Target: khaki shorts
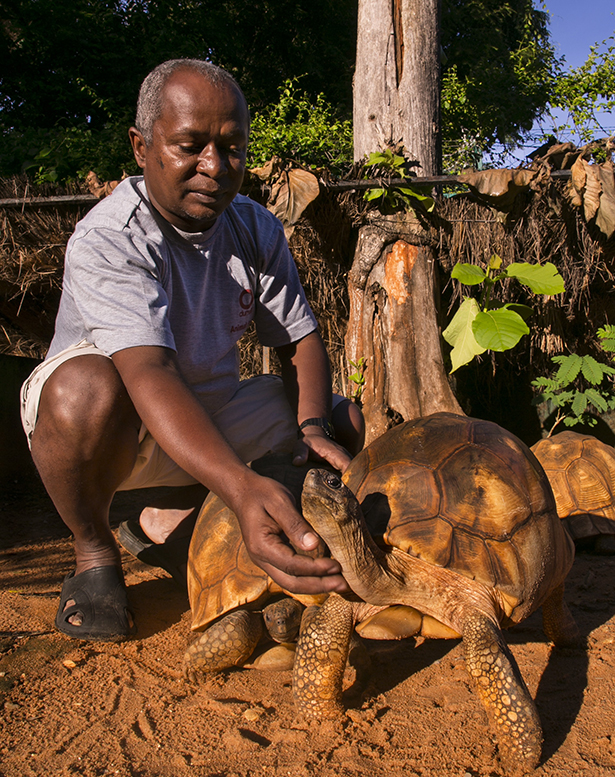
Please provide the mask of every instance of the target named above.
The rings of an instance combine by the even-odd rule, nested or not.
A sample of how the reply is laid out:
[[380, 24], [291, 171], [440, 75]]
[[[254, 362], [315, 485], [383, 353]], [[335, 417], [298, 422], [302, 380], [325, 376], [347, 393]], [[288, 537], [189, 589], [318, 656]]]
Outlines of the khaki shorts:
[[[241, 382], [238, 389], [229, 402], [212, 415], [213, 421], [240, 458], [247, 463], [268, 453], [291, 452], [297, 439], [297, 421], [288, 403], [281, 378], [271, 375], [263, 375]], [[117, 490], [127, 490], [163, 486], [181, 486], [195, 484], [196, 480], [177, 465], [160, 447], [143, 425], [139, 437], [139, 450], [132, 473]], [[41, 393], [45, 383], [57, 367], [67, 360], [83, 355], [107, 356], [87, 341], [82, 341], [40, 364], [23, 384], [21, 392], [21, 412], [22, 422], [29, 444], [36, 424]], [[333, 395], [333, 406], [337, 405], [345, 399], [338, 395]]]

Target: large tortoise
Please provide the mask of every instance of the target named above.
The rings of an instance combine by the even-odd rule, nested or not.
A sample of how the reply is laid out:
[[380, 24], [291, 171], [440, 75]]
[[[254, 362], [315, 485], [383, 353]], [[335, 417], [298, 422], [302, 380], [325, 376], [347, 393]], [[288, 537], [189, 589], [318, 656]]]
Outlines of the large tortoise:
[[615, 554], [615, 449], [590, 435], [567, 431], [539, 441], [531, 448], [545, 470], [554, 493], [558, 515], [577, 544], [598, 553]]
[[[574, 639], [576, 629], [563, 601], [563, 581], [573, 561], [574, 546], [557, 517], [551, 490], [537, 461], [520, 441], [493, 423], [442, 413], [400, 425], [386, 433], [353, 460], [343, 479], [325, 470], [310, 470], [305, 481], [302, 500], [304, 515], [328, 544], [355, 594], [361, 598], [332, 595], [302, 629], [294, 665], [293, 691], [301, 711], [310, 716], [329, 717], [340, 715], [342, 677], [353, 627], [365, 638], [387, 639], [418, 635], [463, 638], [468, 668], [495, 729], [501, 752], [511, 769], [532, 768], [538, 763], [542, 738], [538, 714], [499, 628], [521, 621], [542, 604], [545, 632], [560, 645]], [[197, 641], [186, 653], [187, 673], [207, 669]], [[202, 566], [191, 565], [192, 587], [202, 588]], [[228, 565], [236, 571], [246, 559], [237, 564], [233, 558]], [[233, 595], [235, 608], [246, 599]], [[202, 555], [217, 566], [223, 560]], [[198, 522], [194, 539], [204, 530]]]

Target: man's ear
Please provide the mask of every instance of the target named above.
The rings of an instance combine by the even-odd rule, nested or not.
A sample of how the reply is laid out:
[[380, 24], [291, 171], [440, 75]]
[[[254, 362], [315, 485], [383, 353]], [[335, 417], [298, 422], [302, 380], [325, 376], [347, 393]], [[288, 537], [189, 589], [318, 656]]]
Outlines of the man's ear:
[[129, 130], [128, 134], [136, 161], [140, 168], [145, 168], [145, 160], [146, 144], [142, 134], [137, 128], [133, 126]]

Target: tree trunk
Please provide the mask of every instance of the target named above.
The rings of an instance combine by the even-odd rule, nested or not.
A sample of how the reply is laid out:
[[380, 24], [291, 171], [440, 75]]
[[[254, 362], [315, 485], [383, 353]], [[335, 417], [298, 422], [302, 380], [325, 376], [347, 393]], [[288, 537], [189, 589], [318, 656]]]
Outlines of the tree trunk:
[[[369, 443], [395, 423], [439, 411], [461, 412], [444, 371], [435, 301], [435, 260], [428, 233], [414, 216], [404, 213], [384, 217], [375, 210], [361, 230], [349, 279], [350, 313], [346, 342], [347, 357], [356, 363], [363, 357], [365, 381], [361, 398]], [[355, 159], [388, 146], [404, 146], [406, 156], [417, 160], [421, 166], [420, 175], [436, 175], [440, 170], [439, 93], [439, 0], [359, 0], [357, 59], [354, 87], [354, 127]]]
[[357, 57], [354, 81], [354, 155], [357, 162], [370, 153], [389, 146], [404, 145], [407, 155], [421, 163], [421, 175], [437, 175], [440, 168], [440, 58], [439, 25], [440, 0], [359, 0], [358, 22]]
[[366, 423], [366, 442], [370, 442], [396, 423], [441, 411], [462, 412], [450, 386], [443, 364], [435, 298], [435, 264], [427, 236], [418, 221], [402, 213], [401, 217], [376, 217], [360, 230], [354, 261], [349, 277], [350, 313], [346, 341], [347, 357], [356, 363], [363, 357], [365, 382], [362, 390], [361, 401]]

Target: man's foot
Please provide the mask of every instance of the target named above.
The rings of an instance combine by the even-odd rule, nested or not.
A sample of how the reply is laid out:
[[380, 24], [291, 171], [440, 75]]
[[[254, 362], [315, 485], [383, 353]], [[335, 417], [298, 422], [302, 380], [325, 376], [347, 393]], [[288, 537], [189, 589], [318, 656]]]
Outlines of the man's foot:
[[148, 565], [164, 569], [185, 592], [187, 588], [187, 571], [188, 553], [191, 537], [190, 535], [167, 540], [166, 542], [158, 544], [154, 542], [145, 534], [138, 521], [128, 520], [120, 524], [118, 534], [119, 541], [123, 548], [139, 560]]
[[55, 627], [63, 633], [75, 638], [94, 641], [122, 641], [135, 634], [136, 628], [129, 604], [122, 572], [114, 565], [89, 569], [76, 575], [72, 571], [66, 576], [62, 588], [59, 607], [55, 620]]

